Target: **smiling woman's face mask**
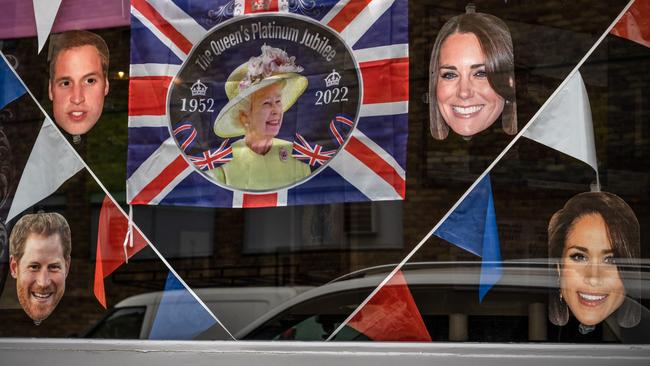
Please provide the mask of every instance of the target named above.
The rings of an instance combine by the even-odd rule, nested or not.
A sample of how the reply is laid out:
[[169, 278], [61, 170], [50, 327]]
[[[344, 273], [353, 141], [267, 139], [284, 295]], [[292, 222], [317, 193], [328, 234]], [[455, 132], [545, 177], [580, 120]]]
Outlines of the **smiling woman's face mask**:
[[453, 33], [443, 42], [440, 53], [436, 97], [440, 113], [449, 127], [457, 134], [468, 137], [480, 133], [492, 125], [502, 113], [504, 106], [504, 99], [493, 89], [488, 80], [485, 63], [486, 58], [476, 36], [471, 33]]
[[583, 324], [590, 326], [598, 324], [604, 320], [622, 305], [626, 292], [616, 264], [613, 250], [605, 222], [599, 214], [591, 214], [576, 218], [566, 238], [561, 262], [560, 279], [560, 285], [562, 297], [575, 317]]

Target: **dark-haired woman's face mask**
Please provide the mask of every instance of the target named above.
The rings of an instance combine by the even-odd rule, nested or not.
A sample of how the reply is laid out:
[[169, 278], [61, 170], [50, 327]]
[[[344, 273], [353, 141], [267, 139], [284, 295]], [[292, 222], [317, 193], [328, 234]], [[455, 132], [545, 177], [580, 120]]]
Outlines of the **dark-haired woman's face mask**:
[[576, 318], [584, 325], [596, 325], [604, 320], [621, 306], [625, 298], [626, 291], [617, 267], [612, 247], [603, 218], [597, 214], [591, 214], [577, 219], [568, 233], [563, 252], [560, 276], [560, 284], [562, 296]]
[[437, 85], [436, 92], [438, 107], [443, 118], [452, 130], [462, 136], [471, 136], [479, 133], [491, 126], [502, 113], [504, 106], [504, 99], [489, 85], [485, 64], [486, 58], [474, 33], [456, 33], [451, 35], [443, 42], [440, 53]]

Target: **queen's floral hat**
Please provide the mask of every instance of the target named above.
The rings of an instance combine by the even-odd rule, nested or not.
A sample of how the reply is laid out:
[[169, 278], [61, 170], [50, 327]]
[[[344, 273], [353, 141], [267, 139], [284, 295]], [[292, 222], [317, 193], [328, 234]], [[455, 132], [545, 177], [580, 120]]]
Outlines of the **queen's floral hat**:
[[239, 121], [239, 109], [237, 105], [257, 91], [280, 81], [284, 81], [282, 91], [282, 102], [284, 111], [288, 110], [304, 92], [308, 84], [307, 78], [299, 74], [304, 68], [295, 64], [295, 57], [289, 57], [285, 51], [265, 44], [261, 48], [261, 56], [251, 57], [249, 61], [237, 67], [229, 76], [225, 84], [225, 91], [230, 101], [221, 109], [213, 125], [215, 134], [220, 137], [226, 138], [244, 135], [246, 131]]

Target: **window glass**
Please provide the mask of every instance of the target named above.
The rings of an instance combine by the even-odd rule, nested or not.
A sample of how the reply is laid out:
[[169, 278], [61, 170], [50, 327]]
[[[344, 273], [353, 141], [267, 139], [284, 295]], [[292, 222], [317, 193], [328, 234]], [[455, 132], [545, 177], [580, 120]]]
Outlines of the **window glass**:
[[[21, 24], [32, 17], [32, 6], [18, 5], [15, 20], [0, 21], [0, 49], [8, 65], [0, 76], [0, 300], [0, 337], [77, 337], [109, 339], [363, 341], [650, 344], [650, 177], [649, 42], [645, 23], [647, 8], [633, 6], [624, 13], [628, 0], [562, 2], [480, 1], [473, 6], [453, 0], [376, 1], [377, 14], [335, 1], [246, 1], [243, 11], [227, 0], [173, 2], [178, 15], [186, 15], [173, 42], [137, 9], [129, 19], [114, 7], [88, 0], [63, 11], [41, 52], [35, 31]], [[65, 219], [70, 235], [30, 232], [32, 225], [61, 227], [59, 215]], [[74, 7], [93, 6], [103, 10], [80, 24], [88, 9]], [[150, 5], [168, 18], [168, 8]]]
[[101, 321], [97, 326], [83, 336], [89, 338], [122, 339], [140, 339], [141, 327], [146, 308], [144, 307], [139, 307], [137, 308], [127, 308], [117, 309]]

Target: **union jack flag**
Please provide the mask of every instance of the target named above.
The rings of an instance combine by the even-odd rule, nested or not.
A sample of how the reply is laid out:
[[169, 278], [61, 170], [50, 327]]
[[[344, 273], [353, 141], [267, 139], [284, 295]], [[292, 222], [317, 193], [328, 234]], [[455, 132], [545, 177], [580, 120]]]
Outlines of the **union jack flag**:
[[222, 143], [220, 147], [214, 150], [204, 151], [201, 156], [189, 156], [190, 161], [201, 170], [205, 171], [216, 168], [220, 164], [226, 163], [232, 160], [233, 157], [232, 152], [232, 147], [228, 145], [229, 139], [225, 139]]
[[[129, 144], [127, 168], [127, 199], [130, 204], [201, 206], [206, 207], [257, 207], [356, 201], [405, 199], [406, 146], [408, 129], [408, 17], [407, 0], [322, 0], [318, 1], [280, 0], [265, 1], [262, 7], [253, 8], [251, 0], [218, 0], [214, 1], [184, 0], [131, 0], [131, 56], [129, 98]], [[305, 17], [336, 33], [351, 51], [359, 70], [361, 103], [358, 114], [339, 150], [320, 170], [302, 184], [259, 194], [221, 187], [211, 181], [187, 161], [169, 129], [170, 122], [167, 113], [167, 97], [172, 79], [179, 73], [184, 62], [190, 55], [193, 47], [222, 22], [260, 12], [293, 13], [297, 17]], [[210, 146], [201, 145], [205, 138], [200, 129], [191, 149], [209, 151]]]
[[322, 146], [317, 144], [310, 145], [302, 135], [296, 133], [296, 139], [293, 143], [293, 150], [292, 155], [293, 157], [302, 161], [306, 161], [310, 166], [323, 165], [336, 153], [336, 150], [332, 150], [324, 151]]

